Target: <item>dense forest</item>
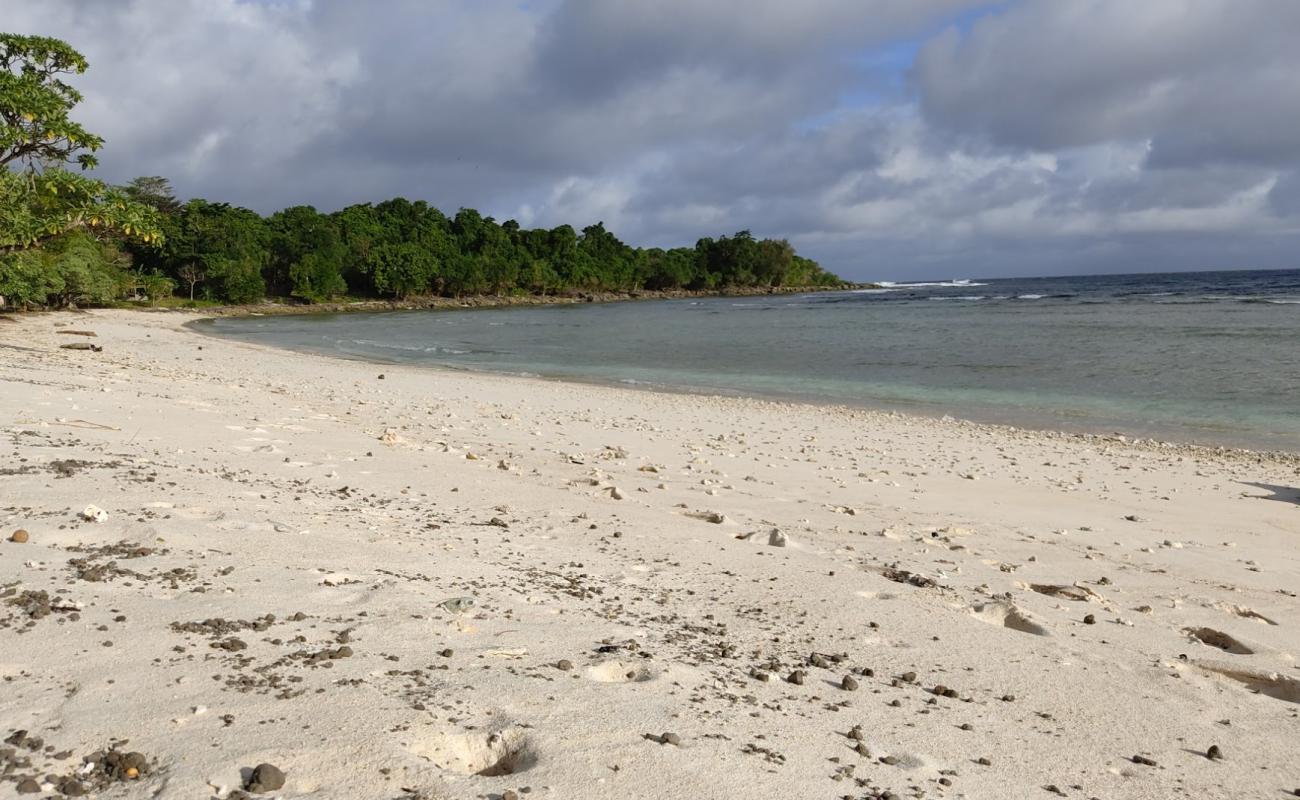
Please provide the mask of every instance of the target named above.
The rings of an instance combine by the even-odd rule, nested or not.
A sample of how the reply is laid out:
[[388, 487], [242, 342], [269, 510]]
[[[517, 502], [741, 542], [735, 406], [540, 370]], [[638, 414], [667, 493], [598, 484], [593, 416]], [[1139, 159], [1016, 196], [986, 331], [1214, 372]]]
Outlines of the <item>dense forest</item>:
[[568, 225], [532, 230], [463, 208], [450, 217], [426, 203], [399, 198], [323, 214], [309, 206], [295, 206], [264, 217], [249, 209], [201, 199], [179, 202], [165, 177], [141, 177], [124, 186], [111, 186], [87, 176], [104, 141], [69, 118], [81, 96], [64, 78], [86, 71], [86, 60], [66, 43], [52, 38], [0, 34], [0, 306], [28, 307], [147, 302], [253, 303], [271, 297], [314, 303], [345, 297], [362, 298], [611, 292], [680, 289], [716, 291], [742, 287], [835, 286], [843, 281], [795, 253], [787, 240], [756, 239], [747, 231], [668, 250], [628, 246], [598, 222], [579, 231]]

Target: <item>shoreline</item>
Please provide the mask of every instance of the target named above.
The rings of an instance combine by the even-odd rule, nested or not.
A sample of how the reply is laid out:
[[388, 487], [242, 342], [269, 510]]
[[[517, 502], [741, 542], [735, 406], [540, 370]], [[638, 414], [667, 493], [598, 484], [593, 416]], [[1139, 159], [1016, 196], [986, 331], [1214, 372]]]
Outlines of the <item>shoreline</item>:
[[556, 295], [473, 295], [460, 298], [437, 296], [424, 296], [398, 300], [371, 299], [342, 302], [307, 303], [269, 302], [206, 308], [158, 308], [140, 307], [141, 311], [190, 311], [217, 316], [236, 316], [301, 315], [420, 310], [480, 309], [579, 304], [736, 297], [750, 297], [844, 291], [877, 287], [869, 283], [837, 286], [822, 286], [734, 287], [722, 290], [654, 290], [582, 292]]
[[[20, 782], [81, 781], [103, 795], [231, 798], [250, 768], [268, 762], [286, 773], [285, 797], [473, 800], [513, 792], [545, 800], [743, 796], [822, 797], [922, 790], [927, 797], [1031, 796], [1051, 784], [1083, 797], [1268, 796], [1300, 786], [1290, 747], [1299, 697], [1300, 459], [1253, 452], [1084, 437], [854, 408], [663, 392], [350, 360], [195, 334], [180, 317], [115, 310], [26, 316], [0, 326], [0, 426], [6, 499], [0, 518], [0, 734], [17, 742], [0, 753], [0, 797]], [[81, 760], [124, 738], [148, 769], [121, 782]], [[93, 331], [101, 352], [60, 349], [68, 329]]]
[[[993, 407], [950, 409], [939, 406], [926, 410], [914, 404], [863, 401], [858, 403], [795, 393], [765, 393], [715, 387], [666, 384], [643, 381], [630, 382], [577, 375], [549, 375], [478, 368], [437, 362], [421, 363], [307, 348], [302, 349], [250, 341], [203, 330], [202, 322], [227, 316], [256, 316], [252, 314], [207, 314], [205, 310], [176, 309], [183, 312], [201, 315], [184, 323], [184, 327], [206, 337], [261, 347], [274, 351], [299, 353], [383, 366], [400, 366], [473, 375], [496, 375], [511, 378], [692, 396], [746, 399], [820, 408], [899, 415], [932, 420], [950, 419], [962, 423], [992, 427], [1003, 430], [1102, 442], [1140, 444], [1162, 450], [1185, 448], [1194, 451], [1231, 451], [1300, 463], [1300, 449], [1270, 449], [1238, 443], [1247, 440], [1263, 440], [1267, 434], [1234, 437], [1226, 436], [1220, 441], [1196, 441], [1178, 437], [1181, 431], [1192, 437], [1192, 426], [1146, 426], [1155, 430], [1150, 433], [1127, 433], [1118, 429], [1127, 424], [1120, 420], [1098, 419], [1094, 425], [1083, 424], [1073, 429], [1057, 424], [1049, 413], [1023, 420], [1013, 419], [1017, 411]], [[390, 310], [467, 310], [478, 307], [455, 306], [424, 309], [394, 309]], [[391, 309], [352, 309], [380, 314]]]

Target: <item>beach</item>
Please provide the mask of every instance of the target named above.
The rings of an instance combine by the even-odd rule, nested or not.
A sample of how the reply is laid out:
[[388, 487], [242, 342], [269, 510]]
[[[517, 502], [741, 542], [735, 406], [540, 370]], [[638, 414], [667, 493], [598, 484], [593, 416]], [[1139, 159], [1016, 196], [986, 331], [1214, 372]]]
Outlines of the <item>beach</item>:
[[261, 796], [337, 798], [1003, 798], [1234, 798], [1300, 795], [1300, 597], [1300, 456], [1052, 433], [843, 407], [677, 393], [350, 360], [204, 336], [183, 326], [199, 315], [115, 310], [0, 318], [0, 739], [0, 796], [94, 793], [107, 797], [238, 797], [262, 763], [283, 771], [284, 785]]

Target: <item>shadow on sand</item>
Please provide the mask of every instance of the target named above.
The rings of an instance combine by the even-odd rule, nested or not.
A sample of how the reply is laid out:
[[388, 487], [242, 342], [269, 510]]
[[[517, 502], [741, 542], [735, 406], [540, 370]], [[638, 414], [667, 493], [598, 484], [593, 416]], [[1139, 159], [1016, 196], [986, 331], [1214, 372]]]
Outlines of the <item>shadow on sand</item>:
[[1272, 493], [1271, 496], [1257, 496], [1256, 499], [1262, 499], [1283, 502], [1300, 505], [1300, 488], [1289, 487], [1255, 482], [1248, 482], [1242, 481], [1241, 484], [1264, 490]]

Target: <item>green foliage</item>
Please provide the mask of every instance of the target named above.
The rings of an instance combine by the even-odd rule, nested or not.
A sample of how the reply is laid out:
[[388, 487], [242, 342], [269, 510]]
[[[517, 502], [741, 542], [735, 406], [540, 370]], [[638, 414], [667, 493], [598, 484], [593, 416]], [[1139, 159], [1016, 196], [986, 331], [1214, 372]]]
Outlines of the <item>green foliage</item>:
[[397, 244], [384, 244], [373, 250], [370, 259], [370, 272], [373, 277], [375, 289], [382, 294], [388, 294], [401, 298], [428, 291], [430, 281], [438, 266], [431, 252], [410, 241]]
[[312, 302], [321, 302], [338, 296], [346, 292], [347, 287], [339, 268], [339, 263], [335, 260], [317, 253], [307, 253], [292, 264], [290, 268], [290, 279], [293, 287], [292, 296]]
[[261, 262], [249, 256], [235, 257], [217, 256], [210, 259], [204, 273], [207, 281], [206, 296], [212, 299], [219, 299], [236, 304], [254, 303], [262, 299], [265, 294], [265, 283], [261, 273]]
[[63, 80], [62, 76], [84, 73], [88, 65], [82, 55], [60, 40], [46, 37], [0, 34], [0, 167], [13, 162], [28, 165], [67, 162], [80, 150], [90, 151], [75, 156], [82, 168], [93, 168], [97, 162], [92, 154], [102, 146], [103, 140], [69, 119], [70, 110], [83, 99], [81, 94]]
[[91, 230], [100, 236], [128, 236], [149, 243], [160, 239], [155, 210], [132, 200], [126, 193], [63, 167], [71, 161], [85, 170], [96, 166], [95, 152], [103, 145], [102, 139], [69, 118], [70, 112], [83, 97], [62, 78], [86, 71], [86, 60], [60, 39], [0, 33], [0, 252], [11, 252], [36, 247], [55, 236], [76, 230]]
[[127, 258], [112, 244], [101, 242], [84, 233], [74, 233], [61, 238], [47, 248], [17, 252], [0, 257], [0, 295], [9, 304], [20, 307], [84, 305], [104, 305], [123, 297], [133, 289], [133, 278], [126, 268]]

